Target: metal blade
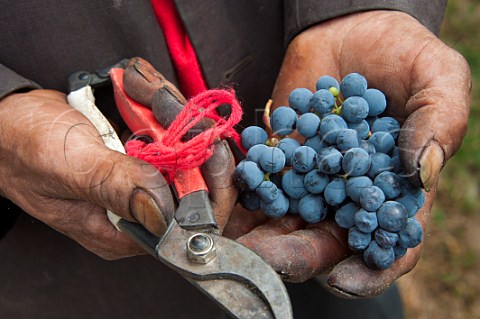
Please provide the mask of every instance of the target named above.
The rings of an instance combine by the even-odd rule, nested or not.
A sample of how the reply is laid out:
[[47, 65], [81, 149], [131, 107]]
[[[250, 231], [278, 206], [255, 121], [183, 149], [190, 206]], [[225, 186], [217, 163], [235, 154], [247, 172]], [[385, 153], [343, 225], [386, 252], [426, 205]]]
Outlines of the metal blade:
[[207, 235], [212, 239], [217, 255], [211, 260], [204, 264], [192, 262], [188, 255], [187, 243], [189, 238], [198, 233], [183, 229], [174, 221], [170, 226], [157, 248], [158, 258], [170, 267], [176, 270], [234, 316], [238, 318], [268, 318], [285, 319], [293, 317], [290, 300], [286, 289], [280, 277], [262, 258], [246, 247], [230, 239], [211, 233]]

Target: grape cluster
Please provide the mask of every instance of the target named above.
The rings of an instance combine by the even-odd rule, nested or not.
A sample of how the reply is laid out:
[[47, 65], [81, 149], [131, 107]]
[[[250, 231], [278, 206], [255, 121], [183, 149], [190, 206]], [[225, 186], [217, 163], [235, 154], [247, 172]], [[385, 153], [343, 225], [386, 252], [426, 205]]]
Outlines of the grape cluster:
[[[385, 95], [379, 90], [367, 87], [367, 80], [359, 73], [350, 73], [339, 84], [335, 78], [325, 75], [318, 80], [315, 94], [305, 88], [296, 88], [289, 96], [289, 106], [280, 106], [270, 116], [270, 126], [274, 137], [269, 139], [266, 130], [257, 126], [246, 127], [242, 133], [242, 145], [248, 151], [245, 159], [239, 163], [234, 172], [234, 182], [241, 190], [239, 200], [243, 207], [252, 211], [260, 209], [269, 217], [278, 218], [288, 213], [299, 214], [308, 224], [323, 221], [330, 211], [339, 226], [348, 230], [348, 245], [354, 252], [362, 255], [367, 266], [374, 269], [387, 269], [410, 248], [417, 246], [423, 238], [422, 228], [414, 216], [424, 202], [424, 194], [422, 190], [411, 185], [402, 173], [397, 144], [400, 127], [398, 120], [387, 116], [381, 117], [387, 106]], [[288, 136], [296, 131], [302, 137], [303, 144]]]

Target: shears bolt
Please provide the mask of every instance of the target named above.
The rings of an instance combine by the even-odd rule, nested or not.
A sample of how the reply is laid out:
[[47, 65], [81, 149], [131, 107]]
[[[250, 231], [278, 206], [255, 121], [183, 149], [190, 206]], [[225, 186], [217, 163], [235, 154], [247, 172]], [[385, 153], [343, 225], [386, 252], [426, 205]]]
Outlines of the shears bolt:
[[216, 255], [216, 251], [213, 239], [207, 234], [202, 233], [198, 233], [190, 237], [187, 242], [187, 253], [189, 260], [195, 263], [205, 264], [211, 261]]

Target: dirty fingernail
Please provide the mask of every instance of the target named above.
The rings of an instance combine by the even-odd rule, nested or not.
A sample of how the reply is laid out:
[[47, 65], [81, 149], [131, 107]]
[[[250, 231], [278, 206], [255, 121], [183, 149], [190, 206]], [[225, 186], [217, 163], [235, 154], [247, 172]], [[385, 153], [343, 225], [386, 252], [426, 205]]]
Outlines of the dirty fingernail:
[[168, 226], [166, 221], [160, 209], [152, 197], [143, 189], [138, 188], [133, 191], [130, 200], [130, 210], [134, 218], [140, 223], [145, 226], [145, 228], [153, 234], [159, 237], [164, 234]]
[[424, 189], [428, 192], [434, 187], [437, 182], [439, 174], [443, 166], [444, 162], [444, 153], [442, 149], [437, 143], [433, 142], [425, 148], [421, 156], [419, 161], [420, 171], [420, 178], [422, 182]]

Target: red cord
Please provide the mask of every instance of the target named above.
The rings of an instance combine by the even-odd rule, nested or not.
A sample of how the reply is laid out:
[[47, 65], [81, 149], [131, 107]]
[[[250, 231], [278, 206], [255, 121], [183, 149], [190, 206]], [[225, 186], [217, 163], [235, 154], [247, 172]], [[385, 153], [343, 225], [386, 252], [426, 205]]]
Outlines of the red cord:
[[177, 73], [182, 93], [188, 98], [192, 97], [208, 89], [203, 74], [194, 49], [175, 6], [173, 0], [151, 0], [152, 5], [158, 22], [162, 29], [169, 52]]
[[[242, 114], [242, 109], [236, 98], [233, 90], [208, 90], [192, 98], [170, 126], [162, 140], [151, 143], [146, 143], [139, 140], [132, 140], [128, 142], [125, 147], [128, 155], [136, 157], [145, 161], [154, 166], [163, 173], [168, 174], [171, 179], [176, 170], [184, 170], [202, 165], [213, 153], [215, 139], [231, 137], [237, 142], [241, 139], [233, 127], [241, 120]], [[182, 137], [196, 124], [205, 117], [214, 120], [214, 125], [186, 142], [181, 141]], [[226, 119], [217, 114], [216, 108], [223, 104], [231, 104], [231, 115]]]

